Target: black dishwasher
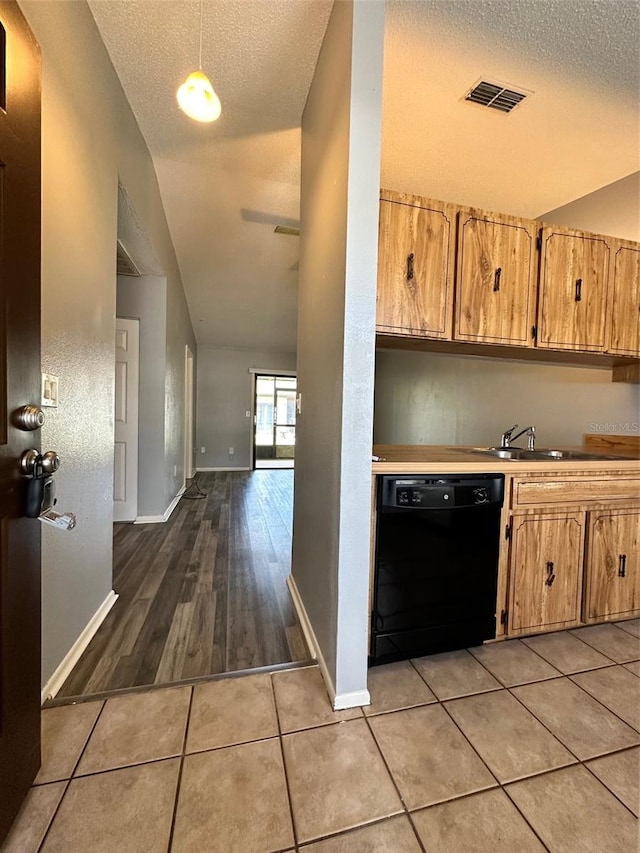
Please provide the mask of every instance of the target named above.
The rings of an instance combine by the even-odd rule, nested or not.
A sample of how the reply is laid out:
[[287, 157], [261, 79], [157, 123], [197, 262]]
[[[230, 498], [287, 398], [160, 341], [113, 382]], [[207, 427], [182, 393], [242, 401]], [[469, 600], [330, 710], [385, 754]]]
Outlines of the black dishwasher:
[[500, 474], [378, 476], [376, 551], [369, 664], [373, 665], [476, 645], [495, 636], [497, 585], [501, 510], [504, 494], [504, 476]]

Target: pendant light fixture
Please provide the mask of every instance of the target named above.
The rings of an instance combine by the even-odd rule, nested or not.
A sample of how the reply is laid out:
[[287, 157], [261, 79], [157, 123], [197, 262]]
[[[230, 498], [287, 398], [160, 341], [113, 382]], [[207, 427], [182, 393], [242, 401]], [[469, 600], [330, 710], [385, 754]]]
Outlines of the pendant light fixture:
[[178, 89], [177, 98], [180, 108], [190, 117], [199, 122], [212, 122], [218, 119], [221, 113], [221, 103], [208, 78], [202, 71], [202, 66], [203, 0], [200, 0], [199, 69], [189, 74], [186, 80]]

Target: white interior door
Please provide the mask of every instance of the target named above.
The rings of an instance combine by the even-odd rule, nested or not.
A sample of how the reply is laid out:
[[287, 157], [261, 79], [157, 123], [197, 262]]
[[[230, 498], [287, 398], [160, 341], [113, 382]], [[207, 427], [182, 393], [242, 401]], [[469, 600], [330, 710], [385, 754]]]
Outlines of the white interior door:
[[116, 318], [115, 345], [115, 400], [114, 491], [113, 495], [114, 511], [114, 521], [134, 521], [137, 515], [138, 465], [138, 406], [139, 384], [139, 320], [134, 319]]

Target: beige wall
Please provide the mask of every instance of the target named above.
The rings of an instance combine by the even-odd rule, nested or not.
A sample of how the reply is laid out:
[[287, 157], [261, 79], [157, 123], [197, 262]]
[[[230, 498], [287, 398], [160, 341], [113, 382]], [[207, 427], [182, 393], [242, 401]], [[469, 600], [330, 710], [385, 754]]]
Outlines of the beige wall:
[[[523, 427], [533, 424], [537, 431], [537, 442], [540, 447], [580, 445], [586, 432], [640, 432], [640, 385], [612, 383], [610, 370], [520, 362], [498, 359], [380, 350], [377, 355], [374, 441], [386, 444], [494, 445], [499, 443], [501, 433], [517, 422]], [[618, 430], [604, 426], [618, 424]]]
[[543, 221], [598, 233], [615, 236], [631, 240], [640, 241], [640, 172], [636, 172], [624, 178], [559, 208], [553, 210], [540, 217]]
[[19, 3], [42, 49], [43, 214], [42, 219], [42, 366], [60, 378], [60, 406], [48, 412], [42, 436], [43, 447], [57, 449], [63, 462], [57, 477], [58, 508], [77, 512], [78, 526], [69, 533], [43, 529], [43, 683], [50, 677], [111, 589], [114, 360], [114, 323], [116, 299], [115, 259], [118, 207], [118, 183], [120, 179], [155, 250], [167, 279], [167, 369], [165, 384], [164, 488], [167, 496], [175, 493], [182, 482], [183, 455], [182, 428], [184, 344], [196, 345], [150, 156], [98, 33], [92, 16], [85, 2], [43, 2], [24, 0]]

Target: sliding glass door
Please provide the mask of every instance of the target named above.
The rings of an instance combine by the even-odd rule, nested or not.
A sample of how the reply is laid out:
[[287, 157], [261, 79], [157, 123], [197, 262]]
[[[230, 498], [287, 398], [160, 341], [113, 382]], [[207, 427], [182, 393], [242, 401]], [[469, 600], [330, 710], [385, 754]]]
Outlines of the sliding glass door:
[[293, 467], [295, 452], [296, 388], [296, 378], [288, 376], [256, 375], [254, 463], [256, 468], [281, 467]]

